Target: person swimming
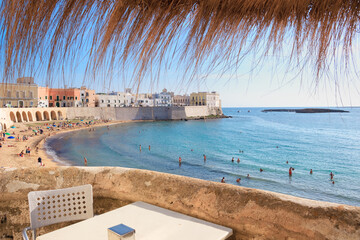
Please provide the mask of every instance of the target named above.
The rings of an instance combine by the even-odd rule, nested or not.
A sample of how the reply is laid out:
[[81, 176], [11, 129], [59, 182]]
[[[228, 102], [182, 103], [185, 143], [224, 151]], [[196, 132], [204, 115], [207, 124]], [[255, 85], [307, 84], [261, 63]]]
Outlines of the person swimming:
[[313, 174], [313, 170], [311, 168], [310, 170], [310, 174]]
[[264, 171], [261, 167], [260, 170], [260, 172], [263, 172]]
[[235, 181], [238, 183], [240, 183], [241, 179], [242, 178], [239, 178]]
[[231, 161], [234, 162], [234, 158], [233, 156]]
[[331, 180], [333, 180], [334, 175], [331, 171], [330, 176]]
[[240, 159], [238, 157], [237, 162], [238, 163], [240, 163]]
[[249, 179], [250, 178], [250, 174], [247, 174], [247, 178]]

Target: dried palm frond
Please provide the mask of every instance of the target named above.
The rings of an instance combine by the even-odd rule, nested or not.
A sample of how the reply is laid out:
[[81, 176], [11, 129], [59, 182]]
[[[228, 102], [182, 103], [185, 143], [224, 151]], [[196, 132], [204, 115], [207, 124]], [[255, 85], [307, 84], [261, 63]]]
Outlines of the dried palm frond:
[[242, 58], [252, 52], [261, 50], [262, 57], [285, 49], [290, 52], [288, 62], [313, 63], [316, 77], [328, 68], [329, 61], [340, 59], [336, 54], [341, 50], [347, 64], [351, 55], [352, 43], [358, 29], [360, 0], [3, 0], [0, 7], [1, 26], [2, 30], [1, 41], [2, 64], [4, 71], [5, 81], [15, 74], [33, 71], [36, 65], [46, 65], [49, 76], [65, 66], [73, 66], [82, 49], [86, 49], [87, 72], [96, 73], [100, 68], [111, 70], [114, 65], [132, 63], [136, 74], [137, 84], [144, 78], [144, 74], [154, 66], [165, 64], [165, 58], [169, 61], [175, 60], [186, 65], [188, 70], [195, 71], [205, 64], [215, 67], [221, 62], [226, 62], [226, 66], [236, 66]]

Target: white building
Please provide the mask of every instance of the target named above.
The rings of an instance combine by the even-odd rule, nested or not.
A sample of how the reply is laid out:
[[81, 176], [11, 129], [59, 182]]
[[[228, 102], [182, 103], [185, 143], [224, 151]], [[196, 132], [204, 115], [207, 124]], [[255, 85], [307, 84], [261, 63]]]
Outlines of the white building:
[[153, 95], [154, 101], [154, 106], [171, 106], [172, 104], [172, 98], [174, 94], [171, 92], [167, 92], [167, 89], [162, 89], [164, 90], [160, 93], [157, 93]]
[[117, 95], [103, 94], [96, 94], [95, 97], [95, 106], [98, 107], [121, 107], [121, 101], [118, 97]]
[[215, 91], [214, 91], [210, 93], [207, 93], [206, 98], [206, 102], [208, 107], [212, 108], [216, 108], [221, 107], [220, 96], [219, 98], [219, 93], [218, 93]]
[[151, 94], [143, 93], [145, 94], [138, 94], [136, 104], [136, 106], [143, 107], [153, 107], [154, 105], [154, 99], [153, 99]]

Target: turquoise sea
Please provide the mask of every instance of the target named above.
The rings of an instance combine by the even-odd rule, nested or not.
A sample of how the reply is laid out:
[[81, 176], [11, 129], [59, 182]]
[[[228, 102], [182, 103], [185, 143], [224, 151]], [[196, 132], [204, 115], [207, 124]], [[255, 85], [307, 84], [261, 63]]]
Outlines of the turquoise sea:
[[[152, 170], [203, 179], [218, 182], [225, 176], [226, 183], [271, 191], [312, 199], [360, 206], [360, 108], [341, 108], [351, 113], [333, 113], [303, 114], [287, 112], [261, 113], [262, 108], [223, 108], [224, 113], [233, 118], [209, 120], [144, 122], [111, 125], [109, 131], [106, 127], [96, 128], [95, 133], [84, 130], [57, 135], [47, 141], [48, 152], [54, 156], [56, 160], [71, 165], [84, 166], [83, 157], [88, 158], [88, 166], [117, 166]], [[288, 171], [290, 166], [294, 168], [293, 176], [289, 178]], [[333, 185], [329, 175], [331, 171], [335, 174]], [[240, 184], [236, 183], [238, 177], [242, 179]], [[182, 159], [182, 163], [179, 167], [179, 155]], [[204, 163], [204, 153], [208, 159]], [[313, 168], [313, 175], [308, 173]], [[138, 151], [141, 144], [142, 152]], [[239, 157], [241, 163], [236, 163]], [[147, 149], [150, 144], [151, 150]], [[233, 156], [235, 161], [231, 161]], [[260, 172], [261, 167], [264, 171]]]

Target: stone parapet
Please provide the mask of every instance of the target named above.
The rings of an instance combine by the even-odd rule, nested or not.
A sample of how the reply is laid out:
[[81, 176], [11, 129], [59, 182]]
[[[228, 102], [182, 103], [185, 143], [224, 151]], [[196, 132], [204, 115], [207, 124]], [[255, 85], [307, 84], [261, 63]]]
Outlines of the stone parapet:
[[[0, 216], [7, 214], [7, 225], [0, 225], [0, 233], [9, 234], [14, 233], [15, 239], [19, 239], [17, 233], [24, 227], [29, 225], [27, 195], [29, 191], [63, 188], [86, 184], [93, 185], [95, 210], [97, 214], [104, 212], [131, 202], [142, 201], [195, 217], [234, 229], [234, 239], [359, 239], [360, 233], [360, 208], [346, 205], [311, 200], [265, 191], [241, 187], [233, 185], [150, 171], [115, 167], [58, 167], [49, 168], [0, 169]], [[50, 231], [56, 227], [42, 229], [40, 233]]]

